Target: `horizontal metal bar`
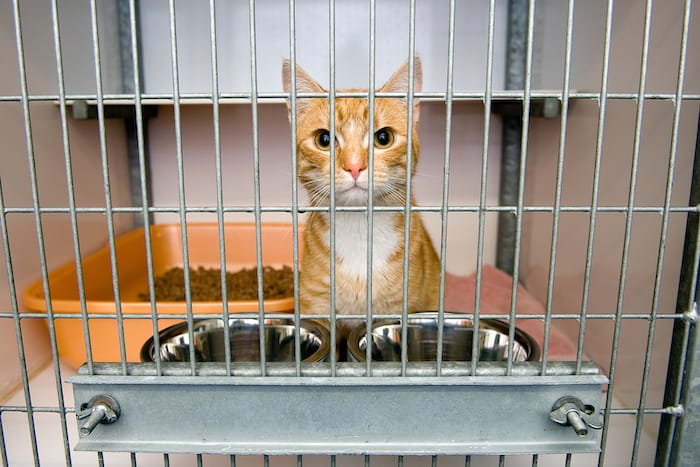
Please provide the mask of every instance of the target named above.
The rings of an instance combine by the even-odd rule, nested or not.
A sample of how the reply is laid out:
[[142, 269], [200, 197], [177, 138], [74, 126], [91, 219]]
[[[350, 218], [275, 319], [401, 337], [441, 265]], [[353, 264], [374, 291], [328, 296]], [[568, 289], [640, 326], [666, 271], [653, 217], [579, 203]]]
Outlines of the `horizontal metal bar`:
[[[16, 316], [21, 319], [47, 319], [47, 314], [40, 312], [23, 312], [16, 315], [9, 312], [0, 312], [0, 318], [10, 319]], [[571, 313], [561, 314], [555, 313], [551, 316], [553, 320], [577, 320], [581, 318], [581, 313]], [[545, 313], [533, 314], [516, 314], [514, 319], [523, 320], [543, 320], [547, 317]], [[651, 314], [629, 313], [622, 316], [622, 320], [651, 320]], [[591, 314], [584, 315], [588, 319], [614, 320], [617, 315], [610, 313]], [[67, 313], [55, 312], [51, 315], [57, 319], [82, 319], [82, 315], [75, 313]], [[133, 319], [152, 320], [151, 314], [122, 313], [123, 319]], [[186, 319], [187, 315], [183, 313], [159, 314], [158, 320]], [[116, 313], [88, 313], [89, 319], [116, 319]], [[480, 319], [492, 319], [509, 320], [510, 314], [489, 314], [479, 313]], [[679, 314], [657, 314], [654, 319], [683, 320], [687, 318]], [[222, 313], [196, 313], [196, 319], [217, 319], [222, 317]], [[373, 319], [401, 319], [401, 314], [373, 314]], [[255, 319], [259, 317], [258, 312], [252, 312], [245, 313], [235, 313], [235, 318]], [[359, 314], [338, 316], [337, 320], [365, 319], [366, 315]], [[272, 319], [293, 317], [288, 313], [265, 313], [266, 317]], [[318, 319], [330, 319], [330, 314], [316, 314], [312, 315], [300, 315], [301, 318]], [[449, 317], [454, 318], [470, 319], [474, 315], [470, 313], [450, 313]]]
[[[512, 206], [487, 206], [482, 209], [478, 206], [470, 205], [451, 205], [446, 208], [448, 212], [464, 213], [495, 212], [505, 212], [516, 213], [518, 207]], [[68, 207], [43, 207], [38, 210], [40, 214], [66, 214], [74, 212], [88, 214], [105, 214], [106, 209], [98, 207], [78, 207], [73, 210]], [[212, 206], [190, 206], [185, 207], [185, 213], [219, 213], [219, 208]], [[631, 211], [635, 213], [648, 213], [661, 214], [665, 211], [663, 206], [635, 206]], [[294, 212], [293, 208], [286, 206], [260, 206], [261, 213], [290, 213]], [[251, 214], [255, 212], [255, 208], [250, 206], [229, 206], [221, 209], [225, 213], [246, 213]], [[675, 206], [668, 209], [669, 213], [700, 213], [700, 206]], [[33, 214], [35, 210], [29, 207], [6, 207], [1, 210], [7, 214]], [[173, 206], [148, 207], [148, 213], [180, 213], [180, 208]], [[588, 213], [593, 209], [589, 206], [561, 206], [560, 212], [583, 213]], [[621, 206], [600, 206], [595, 209], [599, 212], [620, 213], [625, 214], [631, 210]], [[524, 206], [522, 211], [536, 213], [552, 213], [555, 209], [551, 206]], [[307, 206], [298, 206], [297, 213], [318, 212], [329, 212], [329, 207]], [[143, 207], [112, 207], [112, 213], [143, 213]], [[417, 212], [441, 212], [442, 206], [411, 206], [410, 210]], [[336, 212], [366, 212], [367, 208], [360, 206], [336, 206]], [[405, 208], [394, 206], [375, 206], [373, 212], [403, 212]]]
[[[232, 372], [227, 375], [225, 363], [221, 362], [198, 362], [196, 377], [222, 376], [260, 377], [260, 368], [257, 363], [231, 362]], [[79, 376], [85, 377], [100, 376], [110, 377], [115, 376], [122, 376], [120, 363], [95, 362], [93, 374], [89, 374], [85, 365], [79, 369]], [[383, 377], [387, 378], [401, 375], [401, 362], [374, 362], [372, 368], [372, 377]], [[364, 363], [350, 362], [337, 362], [337, 377], [366, 377], [366, 367]], [[331, 376], [331, 362], [319, 362], [317, 363], [303, 363], [301, 376], [322, 378]], [[436, 364], [431, 362], [407, 362], [407, 376], [416, 377], [435, 377]], [[472, 376], [469, 362], [443, 362], [443, 377], [459, 377]], [[296, 376], [296, 369], [294, 365], [278, 362], [268, 362], [265, 378]], [[479, 377], [498, 377], [506, 374], [506, 362], [491, 362], [483, 361], [475, 375]], [[522, 377], [542, 377], [539, 364], [535, 362], [515, 362], [513, 366], [513, 376]], [[575, 362], [553, 362], [545, 376], [577, 376]], [[153, 363], [127, 363], [127, 378], [134, 376], [158, 376]], [[163, 362], [163, 376], [171, 377], [191, 375], [189, 363]], [[592, 362], [585, 362], [579, 375], [600, 377], [598, 366]]]
[[[121, 415], [115, 423], [98, 426], [90, 435], [82, 435], [77, 445], [78, 450], [240, 454], [445, 454], [489, 454], [593, 452], [599, 448], [594, 432], [582, 437], [569, 427], [557, 425], [548, 418], [553, 403], [565, 395], [576, 397], [598, 410], [606, 378], [598, 375], [546, 376], [408, 376], [400, 378], [379, 376], [370, 378], [345, 377], [336, 373], [335, 377], [321, 376], [284, 377], [268, 376], [260, 377], [124, 376], [77, 375], [68, 379], [74, 389], [76, 407], [101, 394], [109, 394], [121, 406]], [[361, 372], [365, 364], [353, 364]], [[341, 372], [344, 365], [337, 363], [337, 371]], [[495, 423], [480, 423], [487, 418]], [[285, 365], [294, 373], [294, 365]], [[399, 362], [392, 366], [401, 371]], [[465, 361], [465, 369], [472, 367]]]
[[[75, 412], [75, 409], [71, 407], [66, 407], [65, 410], [61, 410], [61, 408], [53, 406], [40, 406], [32, 405], [31, 408], [31, 412], [35, 414], [38, 413], [64, 413], [66, 414]], [[4, 406], [0, 405], [0, 413], [9, 412], [16, 412], [25, 413], [30, 410], [27, 406], [16, 406], [12, 405]]]
[[[212, 93], [184, 93], [179, 95], [180, 103], [193, 105], [212, 104]], [[170, 105], [173, 101], [173, 94], [159, 93], [161, 94], [141, 94], [142, 105]], [[251, 103], [250, 92], [229, 93], [222, 92], [218, 94], [220, 104], [235, 103]], [[135, 99], [133, 94], [104, 94], [103, 99], [105, 105], [124, 105], [133, 104]], [[485, 94], [482, 90], [473, 92], [455, 92], [450, 95], [453, 101], [482, 102], [485, 98]], [[494, 91], [491, 95], [492, 101], [524, 100], [523, 91], [510, 91]], [[257, 93], [256, 100], [262, 103], [266, 101], [281, 103], [289, 98], [289, 94], [279, 92]], [[569, 91], [569, 100], [599, 100], [602, 96], [600, 92], [583, 92]], [[433, 100], [444, 101], [448, 98], [446, 92], [421, 92], [414, 93], [414, 97], [427, 101]], [[562, 99], [562, 91], [531, 91], [531, 99]], [[641, 96], [637, 93], [631, 92], [619, 92], [605, 94], [607, 100], [637, 100]], [[642, 96], [647, 100], [658, 100], [674, 102], [677, 98], [676, 94], [666, 93], [646, 93]], [[60, 96], [52, 94], [28, 95], [28, 100], [32, 102], [43, 101], [56, 103]], [[74, 95], [66, 95], [66, 102], [69, 106], [75, 101], [94, 101], [96, 97], [90, 94], [78, 94]], [[348, 92], [336, 91], [336, 97], [343, 98], [368, 98], [368, 92]], [[328, 98], [328, 93], [296, 93], [297, 98]], [[0, 102], [20, 102], [22, 98], [17, 95], [4, 95], [0, 97]], [[681, 100], [700, 100], [700, 93], [686, 93], [681, 95]], [[405, 97], [406, 94], [382, 92], [376, 92], [375, 97]]]
[[[681, 416], [683, 411], [681, 407], [656, 407], [639, 409], [633, 408], [601, 408], [601, 412], [606, 411], [614, 416], [635, 415], [642, 413], [649, 415], [668, 415]], [[160, 375], [155, 371], [148, 371], [152, 368], [136, 370], [128, 375], [135, 376], [186, 376], [191, 374], [189, 366], [184, 370], [180, 368], [173, 369], [169, 367], [169, 374]], [[26, 406], [8, 405], [4, 406], [0, 405], [0, 413], [27, 413], [30, 409]], [[53, 406], [31, 406], [32, 413], [60, 413], [61, 408]], [[220, 376], [226, 375], [226, 371], [206, 369], [206, 375], [197, 375], [197, 377]], [[306, 370], [306, 374], [301, 376], [313, 376], [320, 377], [327, 376], [326, 371], [313, 370]], [[273, 376], [282, 377], [297, 376], [290, 371], [278, 371]], [[558, 367], [559, 373], [565, 373], [560, 375], [554, 370], [549, 376], [563, 376], [574, 375], [575, 373], [562, 372]], [[597, 374], [594, 366], [589, 364], [584, 374]], [[447, 376], [469, 376], [469, 374], [462, 374], [452, 369], [452, 375], [448, 370]], [[76, 413], [76, 407], [65, 407], [64, 414]], [[248, 376], [247, 372], [235, 368], [230, 374], [236, 377], [238, 372]], [[121, 374], [113, 370], [106, 372], [104, 368], [100, 375], [114, 375]], [[492, 369], [485, 369], [486, 375], [497, 376]], [[417, 370], [413, 369], [413, 376], [419, 376]], [[384, 371], [386, 377], [394, 376]], [[348, 371], [344, 369], [344, 376], [348, 376]], [[145, 364], [151, 367], [153, 365]], [[183, 364], [174, 364], [180, 366]]]

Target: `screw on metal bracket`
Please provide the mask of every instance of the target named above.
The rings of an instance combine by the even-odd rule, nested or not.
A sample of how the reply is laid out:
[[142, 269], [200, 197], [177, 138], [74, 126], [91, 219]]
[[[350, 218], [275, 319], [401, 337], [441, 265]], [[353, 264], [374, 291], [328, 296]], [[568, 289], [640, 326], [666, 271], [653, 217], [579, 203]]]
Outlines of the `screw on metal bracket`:
[[110, 424], [117, 421], [121, 413], [119, 404], [113, 397], [106, 395], [99, 395], [94, 397], [88, 402], [81, 405], [80, 410], [77, 414], [78, 420], [87, 419], [80, 428], [80, 434], [83, 436], [89, 436], [98, 424]]
[[576, 432], [578, 436], [583, 437], [588, 435], [588, 427], [597, 430], [602, 428], [602, 424], [598, 421], [598, 417], [594, 406], [585, 404], [578, 398], [571, 396], [566, 396], [557, 400], [552, 407], [550, 414], [551, 420], [559, 424], [566, 426], [571, 426]]

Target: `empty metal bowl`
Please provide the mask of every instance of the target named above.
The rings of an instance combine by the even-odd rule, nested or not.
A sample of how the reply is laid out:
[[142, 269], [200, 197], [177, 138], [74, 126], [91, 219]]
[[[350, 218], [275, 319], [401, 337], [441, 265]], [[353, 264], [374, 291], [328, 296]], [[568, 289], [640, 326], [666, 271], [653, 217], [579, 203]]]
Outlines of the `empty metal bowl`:
[[[438, 319], [435, 313], [426, 314], [414, 313], [407, 320], [407, 361], [417, 362], [436, 361], [437, 357], [438, 331]], [[442, 357], [442, 361], [471, 361], [474, 335], [473, 323], [471, 319], [453, 318], [446, 315], [444, 319]], [[478, 361], [505, 361], [508, 357], [509, 325], [497, 320], [480, 320], [478, 335]], [[401, 338], [402, 334], [400, 320], [378, 320], [373, 326], [371, 336], [372, 348], [371, 353], [373, 361], [401, 361]], [[513, 361], [534, 361], [539, 359], [539, 348], [530, 336], [516, 328], [513, 349]], [[354, 329], [350, 334], [347, 344], [350, 358], [355, 361], [366, 361], [367, 337], [366, 325], [362, 325]]]
[[[224, 335], [225, 320], [220, 319], [195, 320], [193, 327], [193, 343], [196, 361], [209, 362], [224, 362], [226, 353]], [[231, 362], [253, 362], [260, 361], [260, 331], [257, 319], [229, 318], [228, 323], [229, 329]], [[290, 319], [266, 319], [264, 323], [265, 357], [267, 362], [293, 362], [295, 358], [294, 321]], [[300, 333], [301, 358], [303, 362], [314, 362], [323, 361], [328, 356], [330, 348], [330, 333], [327, 326], [319, 320], [300, 320]], [[185, 362], [190, 360], [190, 340], [187, 323], [183, 322], [164, 329], [159, 334], [159, 354], [162, 361]], [[141, 347], [141, 360], [145, 362], [154, 362], [156, 351], [153, 336]]]

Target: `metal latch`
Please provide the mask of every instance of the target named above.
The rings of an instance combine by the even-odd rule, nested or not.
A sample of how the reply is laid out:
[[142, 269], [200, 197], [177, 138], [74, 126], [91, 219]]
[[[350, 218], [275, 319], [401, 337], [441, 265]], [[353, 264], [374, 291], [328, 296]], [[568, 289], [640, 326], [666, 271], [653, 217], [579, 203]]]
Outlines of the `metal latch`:
[[598, 430], [602, 428], [602, 424], [600, 423], [594, 406], [585, 404], [578, 398], [571, 396], [566, 396], [557, 400], [552, 407], [550, 414], [551, 420], [559, 424], [572, 427], [580, 437], [584, 437], [588, 435], [588, 428]]
[[81, 405], [80, 410], [76, 415], [79, 420], [87, 419], [80, 427], [80, 435], [85, 436], [91, 434], [95, 427], [99, 424], [110, 424], [117, 421], [121, 413], [119, 403], [112, 397], [108, 395], [99, 395], [90, 399], [89, 402]]

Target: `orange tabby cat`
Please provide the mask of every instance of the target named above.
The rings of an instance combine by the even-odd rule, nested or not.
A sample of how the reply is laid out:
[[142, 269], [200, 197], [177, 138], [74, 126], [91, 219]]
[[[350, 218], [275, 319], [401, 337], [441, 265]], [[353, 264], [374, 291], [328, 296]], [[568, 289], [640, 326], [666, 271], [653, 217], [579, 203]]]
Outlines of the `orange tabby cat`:
[[[374, 206], [404, 206], [406, 197], [408, 132], [407, 125], [408, 106], [406, 98], [375, 98], [374, 136], [369, 137], [368, 102], [367, 98], [337, 98], [335, 105], [335, 186], [336, 206], [366, 206], [368, 201], [368, 141], [374, 143]], [[311, 205], [328, 206], [330, 202], [330, 138], [329, 101], [325, 98], [297, 98], [297, 163], [299, 179], [309, 193]], [[336, 313], [364, 315], [367, 305], [367, 216], [365, 212], [337, 211], [335, 217]], [[404, 214], [400, 212], [375, 212], [373, 217], [372, 278], [372, 309], [374, 314], [401, 313], [404, 251]], [[300, 270], [300, 304], [302, 313], [325, 314], [330, 313], [330, 236], [328, 212], [311, 212], [307, 218], [304, 233], [304, 253]], [[437, 310], [440, 266], [438, 257], [418, 213], [411, 213], [408, 312]], [[408, 89], [408, 63], [404, 63], [378, 91], [406, 93]], [[297, 93], [327, 92], [298, 65], [296, 71]], [[416, 129], [419, 114], [418, 101], [414, 100], [412, 144], [413, 148], [413, 177], [419, 154], [419, 143]], [[420, 91], [422, 80], [420, 61], [415, 58], [414, 89]], [[283, 63], [283, 80], [285, 93], [290, 89], [290, 62]]]

